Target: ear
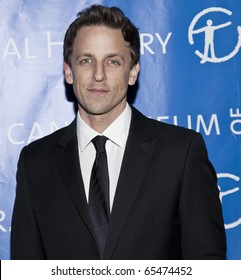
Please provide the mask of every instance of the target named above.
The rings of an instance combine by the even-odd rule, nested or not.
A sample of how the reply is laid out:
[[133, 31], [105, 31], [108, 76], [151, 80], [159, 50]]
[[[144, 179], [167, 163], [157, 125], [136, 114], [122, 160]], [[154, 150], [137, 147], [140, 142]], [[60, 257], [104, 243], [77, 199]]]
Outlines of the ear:
[[128, 84], [130, 85], [134, 85], [138, 77], [138, 76], [140, 69], [140, 64], [139, 62], [133, 66], [131, 70], [129, 75], [129, 79]]
[[68, 84], [73, 84], [73, 78], [72, 71], [69, 65], [65, 62], [64, 63], [64, 71], [65, 79]]

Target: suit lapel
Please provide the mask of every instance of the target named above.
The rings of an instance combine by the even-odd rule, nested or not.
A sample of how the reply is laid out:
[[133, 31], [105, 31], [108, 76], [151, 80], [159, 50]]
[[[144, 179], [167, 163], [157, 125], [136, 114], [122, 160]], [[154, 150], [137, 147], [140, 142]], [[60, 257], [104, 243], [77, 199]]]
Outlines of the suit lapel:
[[110, 259], [116, 245], [129, 212], [134, 202], [136, 196], [140, 187], [145, 173], [157, 142], [155, 137], [150, 135], [148, 130], [145, 131], [145, 125], [144, 117], [133, 108], [131, 126], [122, 165], [116, 192], [112, 211], [110, 219], [110, 223], [104, 255], [104, 259]]
[[58, 164], [61, 176], [63, 180], [68, 193], [74, 205], [80, 216], [92, 234], [91, 222], [89, 215], [86, 197], [80, 166], [78, 154], [78, 147], [76, 131], [76, 121], [74, 121], [66, 130], [61, 139], [59, 143], [62, 149], [62, 157], [57, 164]]
[[[131, 125], [124, 156], [116, 192], [110, 220], [109, 232], [107, 237], [104, 255], [104, 259], [110, 259], [117, 243], [126, 220], [140, 187], [146, 170], [148, 166], [155, 147], [157, 142], [155, 136], [150, 135], [148, 128], [145, 124], [147, 118], [142, 115], [133, 108]], [[60, 140], [59, 145], [61, 150], [56, 159], [60, 174], [64, 182], [67, 191], [76, 209], [92, 235], [94, 237], [87, 204], [83, 181], [80, 168], [78, 153], [78, 147], [76, 131], [76, 119], [70, 126], [66, 128]]]

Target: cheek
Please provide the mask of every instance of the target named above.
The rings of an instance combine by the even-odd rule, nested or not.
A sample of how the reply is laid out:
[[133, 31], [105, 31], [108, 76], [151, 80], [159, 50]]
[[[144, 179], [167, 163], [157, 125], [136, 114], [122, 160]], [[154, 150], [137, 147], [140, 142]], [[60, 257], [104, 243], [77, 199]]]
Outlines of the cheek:
[[77, 72], [73, 74], [73, 86], [76, 87], [81, 88], [86, 82], [85, 83], [86, 79], [86, 74], [79, 72]]
[[126, 91], [126, 89], [128, 85], [128, 81], [126, 77], [118, 77], [118, 80], [117, 78], [113, 84], [112, 82], [112, 85], [116, 90], [117, 91], [120, 93], [122, 93], [125, 89]]
[[120, 86], [118, 87], [122, 87], [122, 88], [127, 86], [129, 81], [129, 73], [125, 72], [117, 72], [119, 73], [115, 73], [115, 74], [110, 80], [109, 78], [110, 83], [112, 79], [112, 81], [116, 81], [116, 85]]
[[128, 80], [127, 82], [126, 77], [120, 80], [119, 81], [118, 86], [117, 84], [115, 90], [116, 94], [115, 95], [117, 99], [121, 98], [125, 96], [126, 96], [128, 88]]
[[80, 78], [75, 72], [75, 75], [73, 75], [73, 90], [76, 96], [81, 94], [82, 90], [81, 88], [83, 87], [83, 83], [82, 78]]

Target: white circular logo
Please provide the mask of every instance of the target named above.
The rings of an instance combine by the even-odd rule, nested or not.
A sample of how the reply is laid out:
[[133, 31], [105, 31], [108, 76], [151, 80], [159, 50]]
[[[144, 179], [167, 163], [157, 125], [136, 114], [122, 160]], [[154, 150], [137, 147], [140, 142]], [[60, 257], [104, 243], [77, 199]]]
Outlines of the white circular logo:
[[[213, 63], [217, 63], [224, 62], [230, 59], [235, 56], [238, 52], [241, 46], [241, 26], [237, 26], [238, 37], [238, 41], [235, 47], [232, 52], [222, 57], [216, 57], [215, 53], [214, 36], [215, 31], [226, 27], [232, 24], [231, 20], [222, 24], [215, 25], [215, 24], [211, 18], [206, 21], [206, 25], [198, 29], [195, 29], [195, 26], [199, 19], [205, 15], [210, 13], [219, 12], [224, 13], [230, 16], [232, 15], [232, 12], [224, 8], [218, 7], [212, 7], [203, 10], [194, 17], [189, 27], [188, 32], [188, 39], [190, 44], [193, 45], [194, 43], [193, 35], [197, 34], [204, 33], [204, 52], [202, 53], [198, 50], [195, 51], [195, 54], [201, 58], [200, 64], [201, 63], [209, 62]], [[210, 57], [209, 55], [210, 52]]]
[[[221, 202], [223, 201], [223, 197], [231, 195], [240, 191], [240, 189], [239, 187], [229, 188], [228, 190], [224, 191], [222, 191], [222, 187], [219, 185], [218, 187], [220, 191], [220, 198]], [[226, 178], [236, 181], [234, 182], [239, 182], [241, 178], [233, 174], [227, 173], [218, 173], [217, 176], [218, 179], [225, 178]], [[240, 218], [236, 219], [238, 218], [235, 219], [231, 222], [227, 224], [225, 224], [225, 228], [228, 229], [230, 229], [238, 226], [241, 225], [241, 216]]]

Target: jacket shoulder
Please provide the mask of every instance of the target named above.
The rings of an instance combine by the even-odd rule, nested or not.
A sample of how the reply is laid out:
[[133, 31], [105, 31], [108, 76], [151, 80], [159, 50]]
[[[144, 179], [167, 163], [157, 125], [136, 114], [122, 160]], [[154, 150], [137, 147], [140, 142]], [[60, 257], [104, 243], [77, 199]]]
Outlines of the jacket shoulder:
[[54, 132], [46, 136], [32, 142], [26, 146], [25, 146], [23, 150], [29, 153], [35, 152], [33, 153], [39, 153], [51, 151], [54, 148], [59, 145], [62, 146], [66, 145], [76, 134], [76, 120], [74, 120], [71, 124], [65, 127], [61, 128]]
[[142, 130], [142, 132], [147, 134], [150, 135], [164, 137], [178, 138], [182, 137], [186, 138], [195, 137], [195, 136], [201, 134], [193, 130], [183, 127], [165, 123], [157, 120], [152, 119], [147, 117], [137, 110], [137, 109], [133, 108], [133, 119], [137, 121], [133, 121], [135, 126], [139, 126], [139, 130]]

